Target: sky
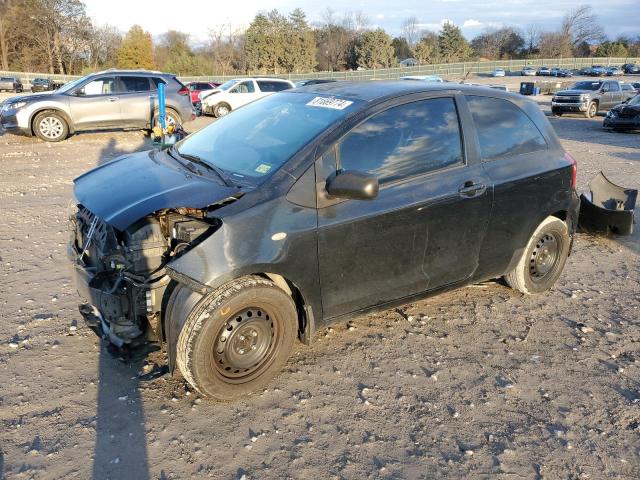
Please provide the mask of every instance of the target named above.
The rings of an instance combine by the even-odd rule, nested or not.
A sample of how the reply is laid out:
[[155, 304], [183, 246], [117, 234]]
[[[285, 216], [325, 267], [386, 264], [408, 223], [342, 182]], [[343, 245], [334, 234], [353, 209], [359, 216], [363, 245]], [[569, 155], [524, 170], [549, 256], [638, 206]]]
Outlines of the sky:
[[[170, 29], [180, 30], [191, 34], [194, 44], [206, 40], [209, 30], [224, 23], [246, 28], [257, 13], [276, 8], [282, 13], [288, 13], [296, 8], [304, 10], [311, 23], [320, 22], [324, 12], [329, 7], [339, 16], [346, 12], [361, 11], [367, 14], [373, 27], [380, 26], [393, 36], [398, 35], [404, 18], [415, 16], [419, 19], [420, 29], [437, 31], [445, 20], [451, 21], [462, 28], [463, 34], [470, 39], [487, 28], [514, 26], [524, 29], [531, 24], [537, 24], [544, 30], [558, 29], [565, 12], [587, 2], [579, 0], [487, 0], [476, 2], [465, 0], [400, 0], [393, 2], [382, 0], [365, 2], [356, 0], [334, 0], [326, 4], [315, 0], [272, 0], [266, 5], [263, 1], [249, 0], [208, 0], [157, 0], [153, 2], [130, 0], [84, 0], [89, 16], [98, 24], [110, 24], [125, 32], [132, 24], [138, 24], [156, 36]], [[605, 0], [591, 3], [607, 35], [613, 38], [621, 34], [636, 36], [640, 34], [640, 24], [638, 20], [640, 0]]]

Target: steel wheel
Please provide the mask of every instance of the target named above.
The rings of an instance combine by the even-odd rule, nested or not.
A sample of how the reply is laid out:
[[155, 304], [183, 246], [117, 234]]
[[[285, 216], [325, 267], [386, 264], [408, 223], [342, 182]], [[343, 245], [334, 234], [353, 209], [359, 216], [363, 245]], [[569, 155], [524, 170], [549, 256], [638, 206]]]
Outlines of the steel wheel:
[[52, 140], [56, 139], [61, 136], [64, 130], [64, 125], [58, 118], [54, 117], [46, 117], [41, 119], [38, 125], [39, 130], [43, 136], [48, 139]]
[[538, 239], [529, 259], [529, 270], [531, 278], [535, 282], [542, 280], [552, 271], [558, 260], [559, 254], [558, 241], [552, 233], [545, 233], [542, 237]]
[[231, 110], [229, 106], [223, 103], [218, 105], [217, 105], [214, 112], [216, 117], [219, 118], [224, 116], [230, 113]]
[[255, 307], [246, 309], [231, 317], [220, 330], [216, 339], [214, 355], [216, 368], [220, 374], [229, 379], [237, 379], [249, 377], [262, 366], [269, 362], [272, 350], [273, 339], [275, 335], [274, 324], [270, 316], [263, 309]]

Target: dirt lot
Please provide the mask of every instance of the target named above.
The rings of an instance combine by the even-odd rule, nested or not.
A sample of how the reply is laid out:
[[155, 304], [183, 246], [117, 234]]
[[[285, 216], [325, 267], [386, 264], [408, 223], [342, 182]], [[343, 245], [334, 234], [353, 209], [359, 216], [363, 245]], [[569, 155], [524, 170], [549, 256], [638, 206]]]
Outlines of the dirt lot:
[[[73, 177], [120, 154], [149, 147], [142, 132], [81, 133], [57, 145], [9, 135], [0, 136], [0, 424], [0, 478], [17, 479], [95, 478], [99, 479], [246, 478], [529, 478], [561, 479], [640, 478], [640, 234], [618, 240], [579, 235], [563, 276], [552, 293], [527, 298], [493, 281], [392, 310], [353, 319], [353, 329], [344, 322], [318, 332], [311, 347], [299, 346], [285, 371], [265, 391], [234, 404], [217, 404], [197, 397], [180, 377], [142, 381], [138, 375], [145, 363], [163, 361], [160, 351], [127, 364], [112, 357], [79, 317], [66, 259], [66, 217]], [[640, 184], [640, 134], [609, 133], [601, 129], [602, 118], [563, 117], [551, 120], [567, 150], [577, 159], [580, 190], [601, 169], [615, 182], [637, 188]], [[188, 128], [199, 128], [209, 121], [201, 118]], [[549, 96], [539, 101], [547, 112]]]

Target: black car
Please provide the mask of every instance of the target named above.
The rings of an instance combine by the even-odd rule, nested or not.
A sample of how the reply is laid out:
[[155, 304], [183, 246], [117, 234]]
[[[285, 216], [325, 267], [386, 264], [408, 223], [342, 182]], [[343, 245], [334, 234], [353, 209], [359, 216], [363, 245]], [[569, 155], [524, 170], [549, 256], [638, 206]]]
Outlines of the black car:
[[336, 80], [332, 79], [306, 79], [308, 80], [304, 80], [296, 81], [295, 84], [296, 87], [300, 87], [319, 84], [336, 82]]
[[61, 85], [48, 78], [36, 78], [31, 81], [31, 91], [35, 93], [35, 92], [39, 92], [56, 90]]
[[640, 95], [637, 95], [624, 103], [615, 106], [608, 112], [603, 122], [603, 127], [615, 130], [633, 130], [640, 129]]
[[640, 66], [637, 65], [633, 63], [630, 63], [622, 65], [622, 69], [625, 74], [640, 74]]
[[548, 121], [534, 101], [499, 90], [455, 84], [396, 81], [327, 83], [277, 93], [240, 109], [182, 140], [173, 149], [130, 154], [105, 164], [77, 178], [73, 189], [78, 210], [73, 216], [70, 249], [77, 289], [84, 302], [79, 308], [89, 326], [118, 346], [135, 345], [151, 337], [165, 346], [171, 372], [177, 366], [189, 383], [203, 394], [227, 401], [264, 387], [286, 363], [296, 337], [306, 343], [328, 323], [373, 309], [382, 309], [502, 275], [513, 289], [531, 295], [551, 289], [562, 272], [575, 232], [579, 201], [575, 190], [576, 162], [565, 152]]

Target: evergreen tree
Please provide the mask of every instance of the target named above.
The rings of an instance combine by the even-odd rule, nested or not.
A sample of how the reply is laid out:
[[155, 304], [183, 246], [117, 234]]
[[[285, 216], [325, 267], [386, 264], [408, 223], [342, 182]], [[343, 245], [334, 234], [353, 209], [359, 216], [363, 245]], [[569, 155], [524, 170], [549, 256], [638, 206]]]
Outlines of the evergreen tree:
[[139, 25], [134, 25], [125, 36], [117, 52], [117, 64], [118, 68], [127, 69], [151, 69], [155, 68], [153, 56], [153, 47], [151, 35], [143, 30]]
[[446, 22], [443, 26], [438, 36], [438, 48], [441, 61], [448, 63], [462, 61], [469, 57], [471, 52], [469, 44], [461, 32], [460, 28], [449, 22]]
[[415, 52], [416, 58], [421, 64], [430, 64], [437, 63], [439, 60], [438, 37], [434, 32], [427, 32], [421, 39], [416, 46]]
[[389, 36], [383, 29], [379, 28], [378, 29], [364, 32], [355, 40], [353, 47], [353, 62], [355, 66], [368, 69], [379, 68], [389, 68], [394, 62], [394, 50]]

